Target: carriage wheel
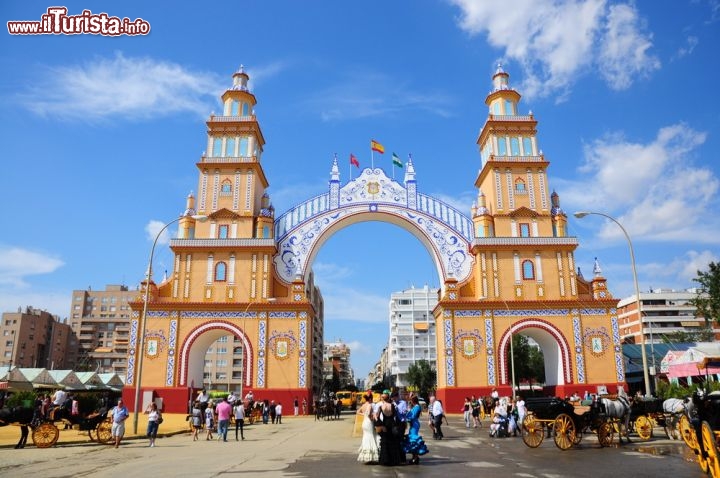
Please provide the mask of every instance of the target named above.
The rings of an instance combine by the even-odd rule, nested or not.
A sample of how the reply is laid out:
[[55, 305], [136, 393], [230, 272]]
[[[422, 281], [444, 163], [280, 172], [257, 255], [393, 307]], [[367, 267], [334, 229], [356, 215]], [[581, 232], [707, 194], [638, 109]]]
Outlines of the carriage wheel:
[[679, 420], [677, 425], [681, 436], [687, 446], [693, 449], [695, 448], [694, 443], [696, 442], [696, 438], [695, 431], [692, 426], [689, 419], [686, 415], [682, 415]]
[[111, 442], [113, 438], [112, 435], [112, 419], [108, 418], [98, 423], [94, 433], [96, 433], [98, 442], [101, 443], [106, 444]]
[[605, 421], [599, 427], [597, 431], [598, 435], [598, 441], [602, 447], [606, 447], [612, 445], [614, 437], [615, 429], [612, 423]]
[[542, 443], [544, 436], [544, 432], [542, 423], [536, 419], [532, 414], [528, 414], [523, 420], [521, 433], [523, 441], [529, 448], [537, 448]]
[[556, 446], [562, 450], [566, 450], [572, 447], [575, 440], [575, 426], [571, 417], [566, 414], [559, 414], [556, 418], [553, 425], [555, 433], [554, 439]]
[[33, 441], [36, 447], [41, 448], [47, 448], [56, 444], [59, 437], [59, 430], [53, 423], [45, 422], [33, 429], [32, 436]]
[[705, 453], [706, 467], [702, 469], [713, 477], [716, 478], [720, 477], [720, 464], [718, 460], [718, 451], [715, 438], [714, 433], [707, 421], [702, 421], [701, 430], [702, 450], [703, 448]]
[[634, 423], [634, 427], [636, 432], [642, 440], [649, 440], [652, 435], [653, 428], [651, 420], [647, 416], [643, 415], [637, 418]]

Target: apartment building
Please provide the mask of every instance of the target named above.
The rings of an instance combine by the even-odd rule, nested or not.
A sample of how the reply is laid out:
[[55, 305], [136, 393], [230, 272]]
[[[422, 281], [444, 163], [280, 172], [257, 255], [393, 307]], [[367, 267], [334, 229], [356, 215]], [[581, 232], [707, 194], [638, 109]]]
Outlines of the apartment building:
[[29, 306], [23, 311], [20, 307], [17, 312], [12, 312], [3, 313], [0, 325], [0, 350], [1, 364], [12, 367], [31, 368], [64, 369], [69, 367], [67, 357], [72, 335], [71, 327], [62, 321], [58, 317], [47, 312]]
[[404, 387], [408, 385], [405, 377], [410, 366], [417, 361], [422, 359], [427, 361], [436, 369], [437, 361], [435, 322], [432, 312], [438, 302], [439, 290], [431, 288], [426, 285], [422, 288], [412, 288], [391, 294], [389, 306], [389, 321], [390, 327], [388, 351], [388, 364], [389, 374], [397, 387]]
[[[699, 294], [698, 289], [691, 288], [683, 290], [661, 289], [652, 289], [648, 292], [641, 292], [640, 296], [642, 316], [642, 332], [646, 344], [657, 344], [665, 342], [668, 334], [679, 332], [691, 333], [700, 331], [706, 326], [704, 318], [697, 316], [695, 307], [689, 302]], [[638, 317], [637, 297], [633, 295], [620, 300], [617, 307], [621, 338], [624, 343], [637, 344], [641, 343], [640, 335], [641, 327]], [[716, 339], [720, 338], [720, 330], [716, 324], [712, 324]]]
[[125, 285], [106, 285], [105, 290], [95, 290], [91, 288], [73, 291], [70, 309], [70, 323], [74, 335], [68, 355], [69, 367], [75, 370], [91, 370], [100, 373], [115, 373], [124, 377], [127, 369], [127, 360], [131, 310], [129, 303], [139, 294], [138, 290], [131, 290]]

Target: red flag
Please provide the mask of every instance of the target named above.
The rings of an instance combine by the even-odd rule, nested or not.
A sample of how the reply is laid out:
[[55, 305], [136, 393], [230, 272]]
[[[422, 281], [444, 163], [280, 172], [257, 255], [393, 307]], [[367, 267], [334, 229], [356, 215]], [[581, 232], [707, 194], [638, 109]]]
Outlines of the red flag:
[[350, 155], [350, 163], [358, 168], [359, 168], [359, 162], [352, 152]]

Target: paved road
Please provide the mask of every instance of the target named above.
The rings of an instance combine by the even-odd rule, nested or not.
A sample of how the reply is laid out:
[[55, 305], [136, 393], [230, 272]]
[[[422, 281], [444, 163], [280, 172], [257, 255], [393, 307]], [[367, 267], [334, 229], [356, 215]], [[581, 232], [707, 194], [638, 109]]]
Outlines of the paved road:
[[367, 477], [434, 476], [466, 478], [470, 475], [534, 478], [576, 477], [704, 477], [696, 463], [691, 462], [682, 445], [665, 440], [601, 449], [593, 436], [585, 439], [579, 448], [562, 452], [549, 440], [536, 449], [528, 449], [519, 438], [493, 439], [488, 437], [486, 429], [466, 429], [460, 425], [460, 420], [451, 417], [451, 426], [445, 428], [446, 439], [441, 441], [427, 440], [431, 453], [424, 457], [420, 465], [389, 468], [356, 463], [356, 452], [360, 438], [351, 436], [355, 415], [347, 414], [337, 421], [317, 422], [310, 418], [290, 419], [281, 425], [254, 425], [246, 429], [246, 440], [222, 442], [204, 440], [193, 442], [187, 433], [159, 439], [156, 448], [149, 448], [144, 440], [129, 440], [118, 449], [96, 444], [77, 444], [48, 449], [0, 449], [0, 476], [73, 477], [209, 477], [281, 477], [344, 478]]

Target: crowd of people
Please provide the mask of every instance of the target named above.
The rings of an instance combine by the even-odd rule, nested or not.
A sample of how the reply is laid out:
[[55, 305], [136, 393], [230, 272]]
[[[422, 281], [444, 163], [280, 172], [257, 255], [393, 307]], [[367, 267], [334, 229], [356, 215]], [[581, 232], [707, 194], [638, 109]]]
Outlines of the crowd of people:
[[[357, 459], [360, 462], [368, 464], [378, 464], [386, 466], [395, 466], [405, 464], [419, 464], [420, 456], [427, 454], [429, 451], [419, 431], [422, 408], [416, 395], [410, 395], [407, 402], [397, 391], [391, 394], [389, 390], [384, 390], [378, 402], [373, 403], [373, 396], [370, 391], [363, 396], [363, 403], [356, 413], [363, 416], [362, 429], [363, 433]], [[443, 416], [440, 400], [434, 400], [439, 405], [440, 415], [435, 415], [435, 407], [431, 413], [431, 420], [442, 420]], [[435, 425], [434, 438], [442, 439], [441, 427]], [[406, 459], [408, 454], [412, 455], [410, 460]]]

